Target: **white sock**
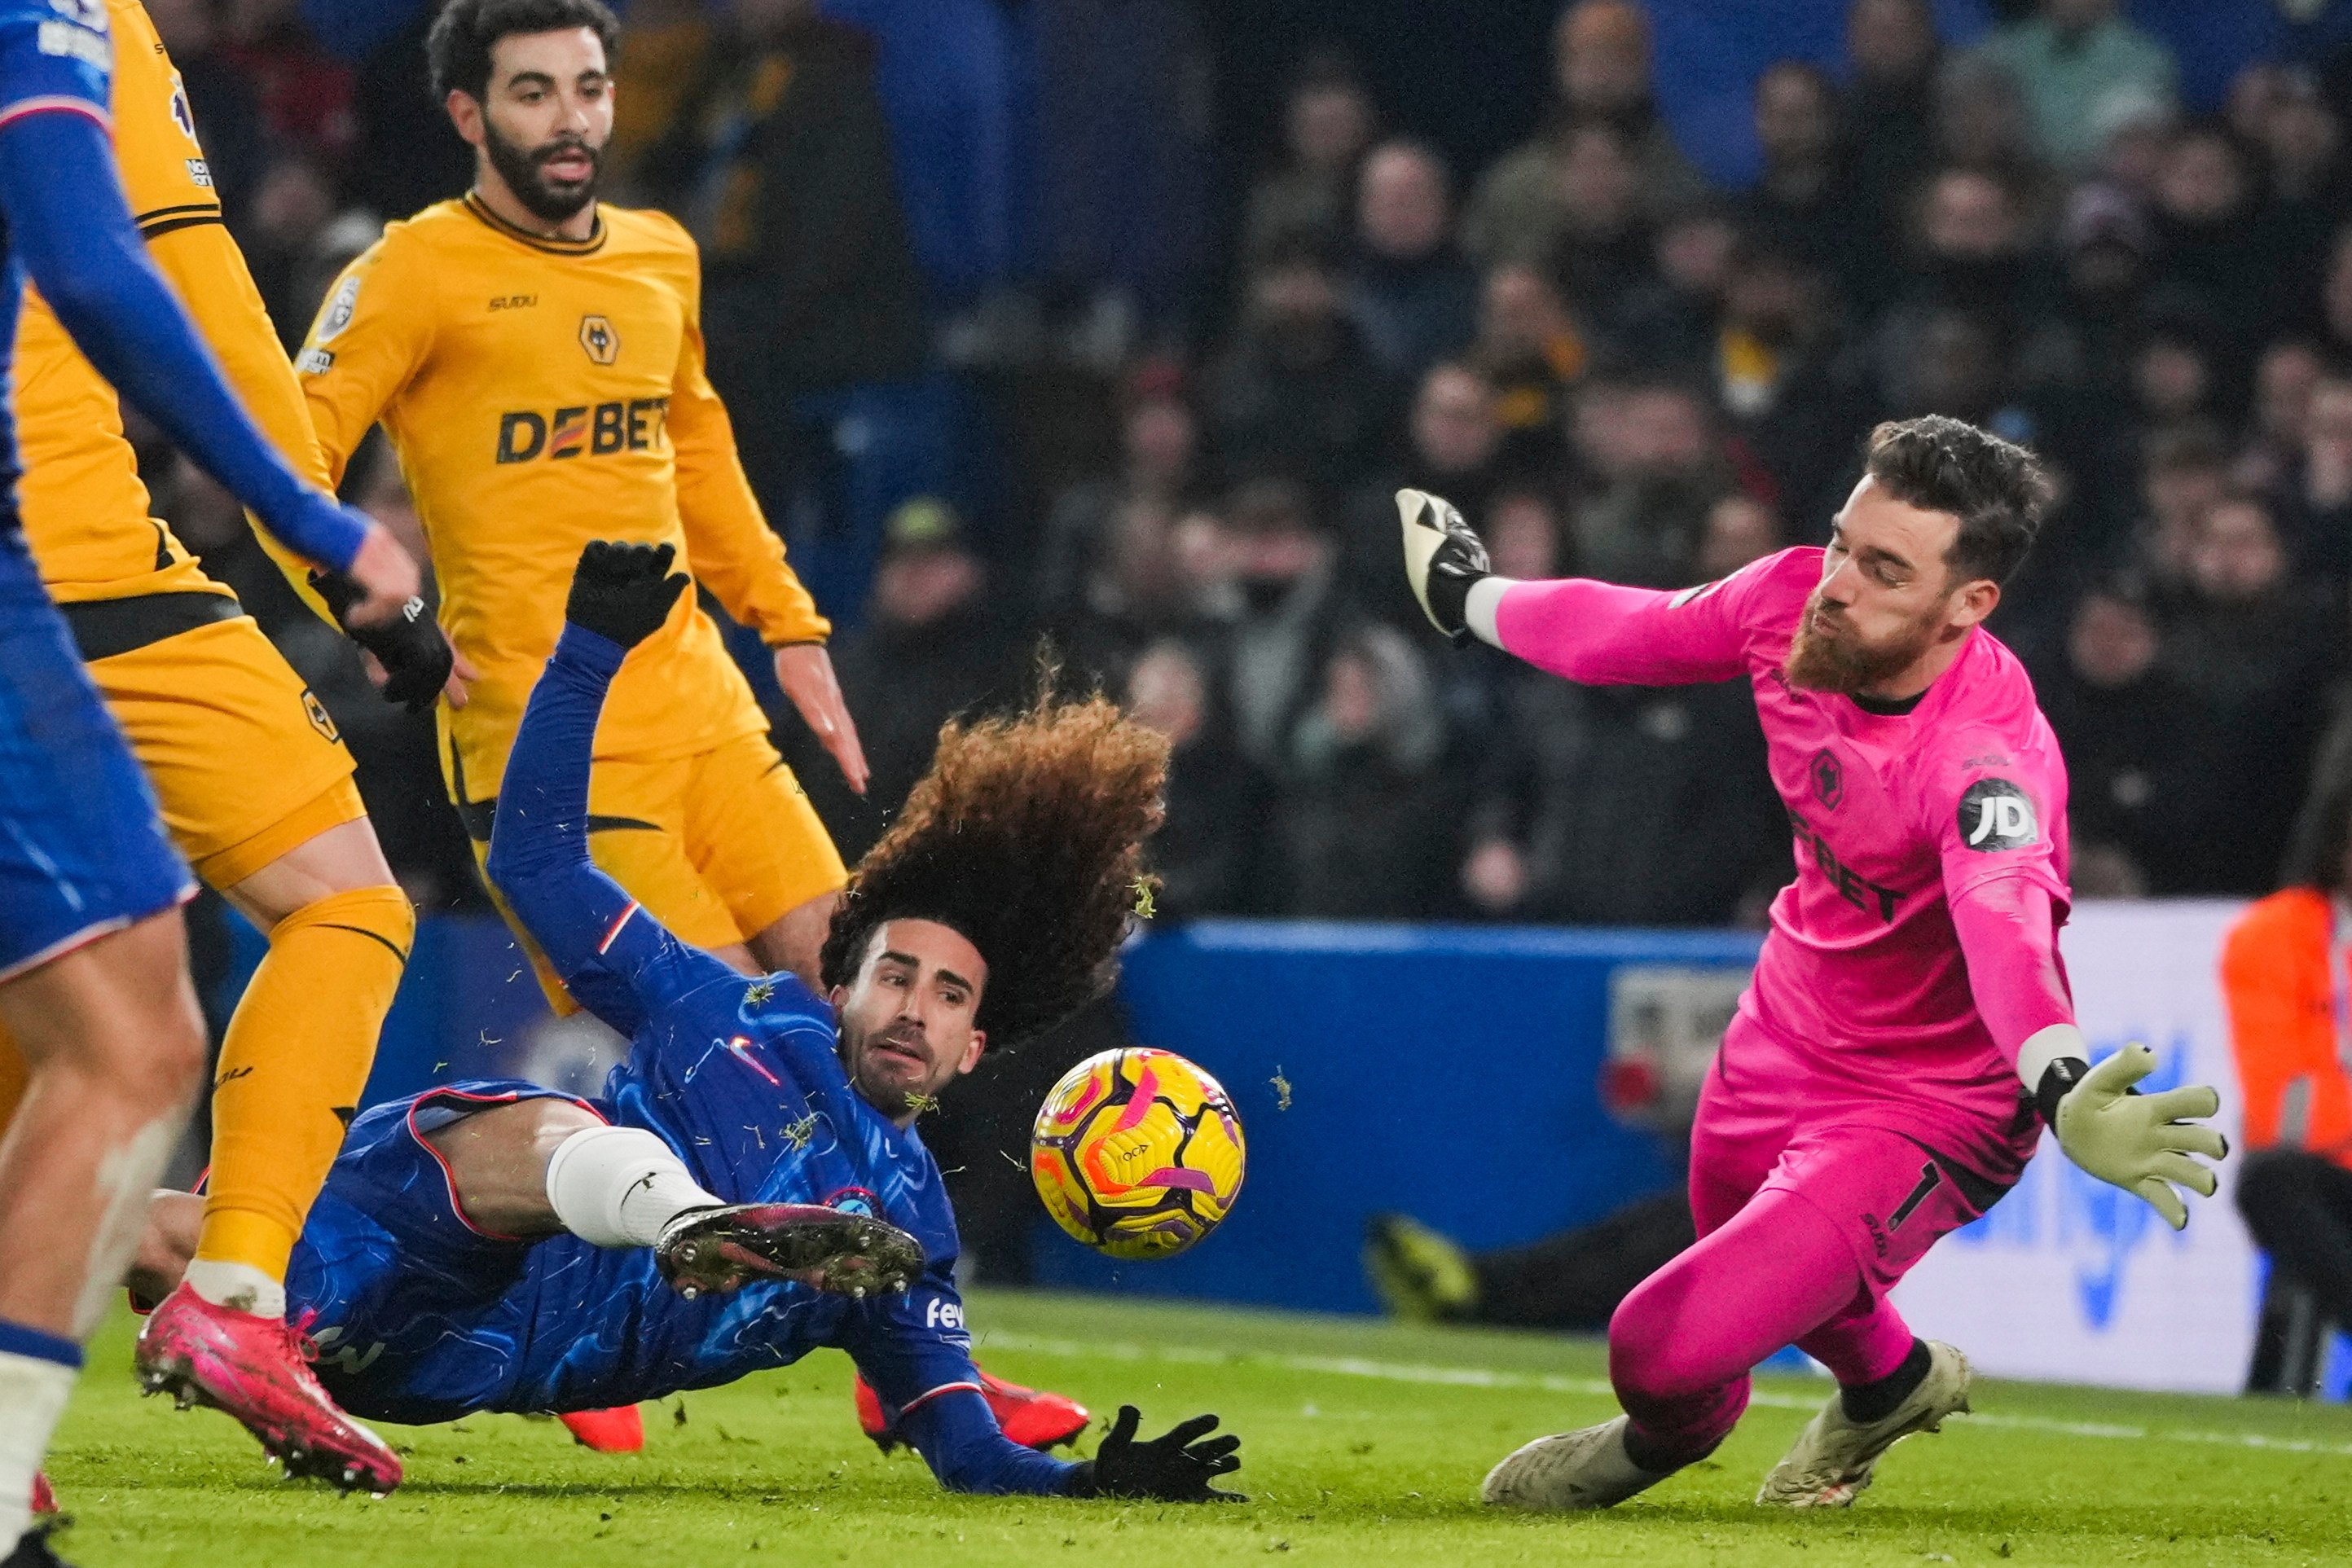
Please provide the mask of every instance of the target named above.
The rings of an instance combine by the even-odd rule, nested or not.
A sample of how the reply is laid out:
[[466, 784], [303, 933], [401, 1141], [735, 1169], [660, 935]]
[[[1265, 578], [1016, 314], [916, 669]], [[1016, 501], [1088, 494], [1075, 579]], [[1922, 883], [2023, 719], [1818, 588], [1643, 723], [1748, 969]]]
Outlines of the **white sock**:
[[31, 1486], [78, 1376], [78, 1367], [40, 1356], [0, 1351], [0, 1552], [10, 1552], [30, 1524]]
[[199, 1259], [191, 1261], [184, 1271], [184, 1281], [195, 1294], [210, 1303], [248, 1314], [275, 1318], [285, 1317], [286, 1301], [283, 1284], [264, 1271], [245, 1263]]
[[547, 1197], [559, 1219], [570, 1232], [602, 1248], [652, 1247], [669, 1222], [688, 1209], [718, 1206], [723, 1201], [698, 1186], [669, 1146], [649, 1130], [604, 1125], [577, 1132], [559, 1145], [548, 1162], [545, 1177]]
[[1489, 574], [1474, 583], [1467, 591], [1465, 609], [1466, 626], [1477, 638], [1498, 649], [1502, 647], [1498, 627], [1499, 606], [1503, 597], [1519, 580]]

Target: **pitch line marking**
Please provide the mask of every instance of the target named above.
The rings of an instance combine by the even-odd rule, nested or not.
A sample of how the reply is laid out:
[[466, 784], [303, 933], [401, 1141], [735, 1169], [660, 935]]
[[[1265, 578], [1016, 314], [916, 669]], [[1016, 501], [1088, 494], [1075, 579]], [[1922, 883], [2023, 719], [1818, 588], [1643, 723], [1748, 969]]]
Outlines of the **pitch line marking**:
[[[1177, 1345], [1151, 1348], [1128, 1342], [1096, 1342], [1038, 1336], [998, 1330], [974, 1336], [988, 1348], [1073, 1359], [1094, 1359], [1213, 1365], [1255, 1361], [1289, 1371], [1391, 1382], [1613, 1397], [1613, 1387], [1604, 1379], [1508, 1373], [1489, 1368], [1385, 1362], [1368, 1358], [1277, 1354], [1235, 1354], [1202, 1347]], [[2352, 1443], [2280, 1437], [2260, 1433], [2156, 1428], [2136, 1425], [2073, 1421], [2026, 1416], [1970, 1413], [1965, 1425], [2029, 1430], [2088, 1438], [2130, 1441], [2158, 1441], [2352, 1457]], [[1765, 1408], [1811, 1412], [1821, 1402], [1759, 1389], [1751, 1393], [1750, 1405]]]

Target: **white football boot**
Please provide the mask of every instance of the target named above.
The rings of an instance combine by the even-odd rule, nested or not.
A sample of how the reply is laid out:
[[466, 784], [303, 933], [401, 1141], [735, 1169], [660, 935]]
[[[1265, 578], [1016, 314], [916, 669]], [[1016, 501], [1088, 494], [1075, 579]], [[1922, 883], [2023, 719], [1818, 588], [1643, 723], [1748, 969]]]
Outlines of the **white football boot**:
[[1611, 1507], [1664, 1479], [1671, 1472], [1653, 1472], [1636, 1465], [1626, 1449], [1625, 1436], [1631, 1418], [1622, 1415], [1607, 1423], [1573, 1432], [1539, 1438], [1520, 1448], [1498, 1463], [1484, 1479], [1481, 1496], [1486, 1505], [1533, 1511], [1595, 1510]]
[[1846, 1417], [1841, 1395], [1833, 1394], [1765, 1480], [1755, 1500], [1758, 1504], [1792, 1508], [1843, 1508], [1851, 1506], [1860, 1491], [1870, 1486], [1875, 1463], [1896, 1441], [1918, 1432], [1938, 1432], [1946, 1416], [1969, 1411], [1969, 1365], [1961, 1352], [1948, 1344], [1928, 1341], [1929, 1368], [1917, 1388], [1884, 1419], [1864, 1425]]

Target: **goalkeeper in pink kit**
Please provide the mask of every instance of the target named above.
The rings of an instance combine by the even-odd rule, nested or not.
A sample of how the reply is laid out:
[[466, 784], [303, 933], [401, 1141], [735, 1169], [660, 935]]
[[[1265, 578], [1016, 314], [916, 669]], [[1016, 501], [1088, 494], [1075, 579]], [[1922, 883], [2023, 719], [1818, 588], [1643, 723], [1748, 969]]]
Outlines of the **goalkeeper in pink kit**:
[[1692, 1136], [1689, 1186], [1699, 1240], [1627, 1297], [1610, 1324], [1611, 1377], [1625, 1414], [1600, 1427], [1536, 1440], [1502, 1460], [1484, 1483], [1488, 1503], [1530, 1509], [1606, 1508], [1709, 1454], [1744, 1411], [1753, 1365], [1790, 1343], [1824, 1363], [1842, 1386], [1763, 1484], [1759, 1503], [1795, 1507], [1850, 1505], [1892, 1443], [1968, 1408], [1969, 1364], [1957, 1349], [1915, 1338], [1886, 1294], [1938, 1237], [1975, 1218], [2016, 1181], [2046, 1124], [2077, 1166], [2147, 1200], [2178, 1229], [2188, 1218], [2177, 1185], [2210, 1197], [2215, 1176], [2189, 1155], [2225, 1155], [2210, 1087], [2137, 1096], [2154, 1056], [2137, 1044], [2091, 1066], [2055, 942], [2068, 909], [2065, 768], [2021, 664], [1981, 626], [2033, 539], [2049, 488], [2031, 453], [1958, 420], [1931, 416], [1877, 427], [1864, 475], [1836, 518], [1830, 547], [1786, 549], [1708, 586], [1672, 594], [1578, 580], [1523, 583], [1491, 575], [1483, 545], [1449, 504], [1417, 491], [1400, 492], [1408, 574], [1425, 612], [1458, 645], [1476, 638], [1578, 683], [1660, 685], [1749, 679], [1794, 842], [1797, 877], [1773, 902], [1769, 935], [1702, 1095]]

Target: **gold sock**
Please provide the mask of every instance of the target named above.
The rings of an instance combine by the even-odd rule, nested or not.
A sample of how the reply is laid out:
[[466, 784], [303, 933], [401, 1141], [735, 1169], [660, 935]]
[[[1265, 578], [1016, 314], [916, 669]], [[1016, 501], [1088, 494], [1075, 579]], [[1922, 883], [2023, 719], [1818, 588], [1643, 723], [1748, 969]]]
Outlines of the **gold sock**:
[[268, 951], [241, 998], [226, 1034], [215, 1086], [211, 1174], [197, 1260], [246, 1264], [282, 1281], [295, 1239], [335, 1157], [369, 1073], [381, 1028], [401, 978], [415, 929], [413, 906], [398, 887], [376, 886], [327, 896], [293, 912], [270, 931]]

